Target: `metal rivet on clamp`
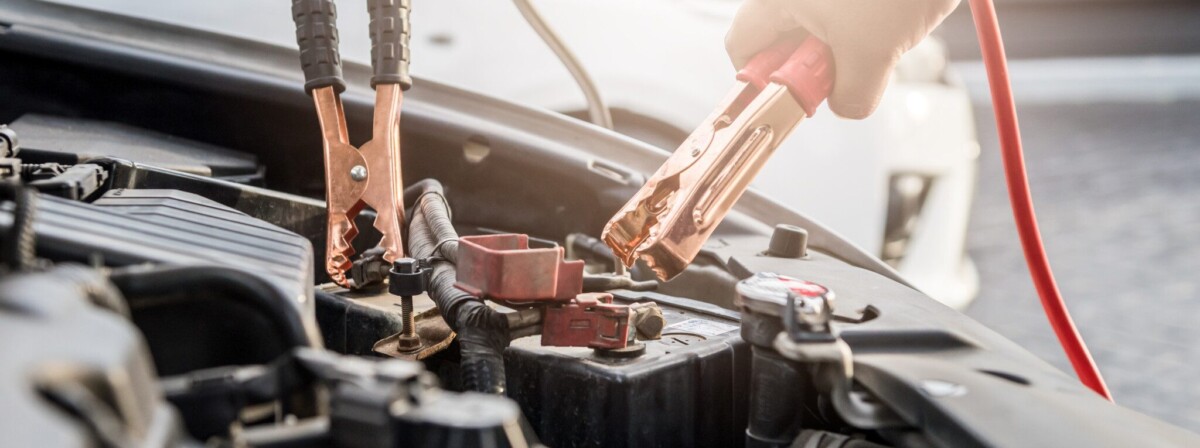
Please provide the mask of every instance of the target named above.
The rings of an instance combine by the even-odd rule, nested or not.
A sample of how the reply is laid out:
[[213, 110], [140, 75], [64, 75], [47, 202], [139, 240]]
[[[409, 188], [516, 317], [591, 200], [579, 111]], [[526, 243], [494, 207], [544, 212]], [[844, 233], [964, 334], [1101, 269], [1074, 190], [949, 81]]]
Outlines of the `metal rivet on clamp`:
[[367, 179], [367, 175], [368, 173], [366, 167], [360, 165], [356, 165], [350, 169], [350, 176], [354, 181], [361, 182]]

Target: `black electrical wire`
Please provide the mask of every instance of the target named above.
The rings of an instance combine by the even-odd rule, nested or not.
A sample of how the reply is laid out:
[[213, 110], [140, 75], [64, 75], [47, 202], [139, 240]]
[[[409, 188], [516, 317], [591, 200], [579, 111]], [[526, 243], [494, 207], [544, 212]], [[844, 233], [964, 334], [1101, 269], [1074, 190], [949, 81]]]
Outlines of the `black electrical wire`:
[[601, 292], [622, 289], [633, 291], [652, 291], [658, 288], [658, 282], [653, 280], [645, 281], [638, 281], [626, 276], [604, 275], [597, 275], [585, 274], [583, 277], [582, 288], [584, 292]]
[[413, 258], [432, 260], [432, 270], [427, 292], [450, 328], [457, 332], [461, 358], [461, 377], [465, 390], [502, 395], [505, 389], [503, 350], [508, 344], [508, 324], [503, 315], [486, 305], [483, 300], [455, 287], [458, 238], [450, 219], [450, 209], [444, 197], [441, 184], [428, 178], [407, 188], [403, 196], [417, 199], [409, 206], [408, 249]]

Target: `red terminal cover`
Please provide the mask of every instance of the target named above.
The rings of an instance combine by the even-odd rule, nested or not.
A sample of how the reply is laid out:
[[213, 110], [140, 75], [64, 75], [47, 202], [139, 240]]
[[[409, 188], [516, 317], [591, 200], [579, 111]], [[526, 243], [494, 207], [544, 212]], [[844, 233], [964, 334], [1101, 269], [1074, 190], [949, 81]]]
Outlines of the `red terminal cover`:
[[583, 261], [564, 261], [562, 247], [530, 249], [528, 244], [529, 236], [522, 234], [498, 234], [494, 235], [464, 236], [459, 238], [456, 287], [478, 297], [515, 302], [542, 301], [568, 301], [582, 292]]

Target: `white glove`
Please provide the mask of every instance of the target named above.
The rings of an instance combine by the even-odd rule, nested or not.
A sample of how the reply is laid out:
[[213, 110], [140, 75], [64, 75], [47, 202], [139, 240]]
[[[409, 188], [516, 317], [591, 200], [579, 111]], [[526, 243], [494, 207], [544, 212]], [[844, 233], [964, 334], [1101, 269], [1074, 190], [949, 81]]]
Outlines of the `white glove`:
[[835, 79], [832, 93], [828, 101], [833, 112], [842, 117], [861, 119], [871, 114], [878, 104], [892, 72], [900, 57], [927, 36], [958, 4], [960, 0], [746, 0], [739, 10], [726, 37], [726, 48], [734, 65], [740, 69], [757, 53], [785, 35], [807, 32], [813, 34], [831, 47], [834, 59]]

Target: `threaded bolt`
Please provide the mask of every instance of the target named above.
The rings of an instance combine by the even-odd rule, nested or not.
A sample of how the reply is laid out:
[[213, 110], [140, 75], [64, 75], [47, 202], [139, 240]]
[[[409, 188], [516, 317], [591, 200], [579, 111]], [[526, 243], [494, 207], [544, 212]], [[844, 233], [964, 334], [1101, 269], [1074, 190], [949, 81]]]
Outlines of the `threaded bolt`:
[[415, 332], [415, 320], [412, 296], [401, 296], [401, 307], [403, 330], [397, 337], [397, 347], [398, 351], [405, 352], [415, 351], [421, 348], [421, 343], [420, 339]]
[[411, 296], [403, 296], [401, 306], [402, 308], [403, 334], [407, 336], [415, 336], [415, 320], [413, 314], [413, 304]]

